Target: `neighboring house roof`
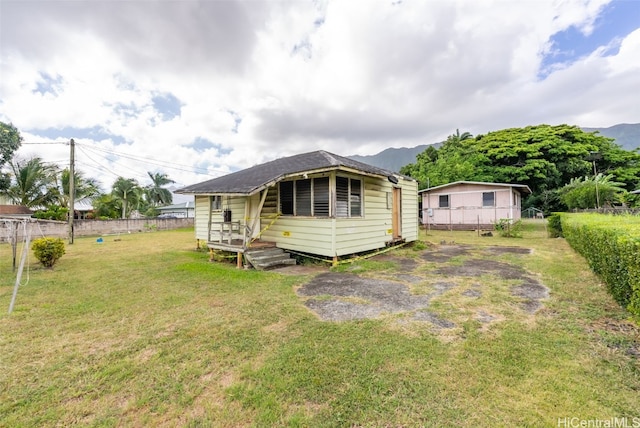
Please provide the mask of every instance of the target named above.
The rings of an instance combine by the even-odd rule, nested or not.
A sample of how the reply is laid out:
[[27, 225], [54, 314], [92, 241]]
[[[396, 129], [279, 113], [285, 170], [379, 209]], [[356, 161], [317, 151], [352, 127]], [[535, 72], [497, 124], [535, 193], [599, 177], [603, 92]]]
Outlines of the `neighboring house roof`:
[[195, 209], [195, 205], [193, 201], [189, 201], [183, 203], [170, 205], [166, 206], [156, 207], [160, 211], [173, 211]]
[[485, 182], [465, 181], [458, 181], [456, 182], [450, 183], [421, 190], [418, 193], [430, 192], [436, 190], [440, 190], [444, 189], [458, 185], [482, 185], [487, 186], [487, 185], [499, 187], [505, 187], [516, 188], [524, 193], [532, 193], [531, 189], [526, 185], [515, 184], [501, 183]]
[[349, 170], [370, 175], [384, 177], [395, 176], [393, 172], [321, 150], [278, 159], [210, 180], [189, 186], [175, 191], [176, 193], [191, 194], [225, 194], [248, 195], [254, 194], [276, 183], [289, 176], [306, 173], [336, 170]]
[[0, 205], [0, 216], [4, 215], [7, 216], [30, 216], [34, 213], [27, 207], [22, 205]]
[[84, 199], [75, 200], [74, 203], [74, 211], [92, 211], [94, 208], [90, 199], [86, 198], [82, 198]]

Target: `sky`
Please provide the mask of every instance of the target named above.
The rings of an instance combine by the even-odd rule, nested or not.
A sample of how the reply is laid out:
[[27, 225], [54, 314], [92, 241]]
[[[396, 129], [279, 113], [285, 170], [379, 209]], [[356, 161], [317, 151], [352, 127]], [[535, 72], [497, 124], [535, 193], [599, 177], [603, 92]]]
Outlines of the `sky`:
[[567, 124], [585, 127], [604, 127], [640, 121], [640, 1], [632, 0], [281, 0], [277, 1], [191, 0], [0, 0], [0, 121], [17, 126], [25, 141], [15, 157], [23, 160], [36, 156], [65, 168], [69, 166], [69, 139], [75, 139], [75, 168], [100, 182], [107, 192], [117, 177], [134, 178], [142, 185], [150, 184], [148, 173], [166, 173], [180, 188], [284, 156], [322, 149], [340, 155], [372, 155], [391, 147], [408, 147], [439, 142], [458, 130], [476, 135], [507, 128], [544, 124]]

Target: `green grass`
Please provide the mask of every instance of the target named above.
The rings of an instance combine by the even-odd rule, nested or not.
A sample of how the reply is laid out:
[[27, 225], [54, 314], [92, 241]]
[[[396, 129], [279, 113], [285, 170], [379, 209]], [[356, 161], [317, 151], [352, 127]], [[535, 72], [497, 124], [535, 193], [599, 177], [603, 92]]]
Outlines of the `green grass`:
[[[444, 240], [476, 246], [515, 245], [534, 249], [534, 254], [510, 259], [538, 276], [551, 290], [551, 297], [535, 316], [513, 317], [514, 310], [505, 310], [505, 318], [483, 329], [468, 313], [455, 292], [441, 296], [440, 305], [454, 310], [461, 327], [454, 336], [444, 337], [418, 323], [400, 324], [393, 317], [355, 322], [325, 323], [306, 309], [294, 291], [310, 278], [236, 269], [235, 264], [209, 263], [207, 253], [194, 251], [193, 230], [136, 234], [97, 243], [95, 239], [79, 238], [51, 270], [36, 266], [32, 257], [12, 315], [6, 315], [13, 288], [9, 245], [0, 245], [0, 427], [43, 426], [308, 426], [557, 426], [557, 418], [604, 419], [615, 417], [640, 417], [640, 364], [632, 352], [640, 341], [638, 327], [632, 324], [581, 259], [560, 239], [548, 239], [540, 223], [525, 223], [523, 239], [481, 238], [471, 232], [422, 232], [421, 239], [436, 244]], [[357, 274], [394, 274], [394, 264], [365, 259]], [[404, 248], [391, 254], [415, 257], [415, 250]], [[507, 305], [497, 290], [494, 304]]]

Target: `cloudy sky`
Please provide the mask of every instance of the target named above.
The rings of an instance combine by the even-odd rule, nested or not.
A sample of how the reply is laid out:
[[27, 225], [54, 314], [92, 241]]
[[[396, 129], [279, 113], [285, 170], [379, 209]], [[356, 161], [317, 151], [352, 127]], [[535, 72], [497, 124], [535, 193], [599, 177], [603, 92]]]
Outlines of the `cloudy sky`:
[[24, 159], [36, 155], [65, 167], [69, 161], [69, 138], [76, 140], [77, 168], [102, 182], [106, 191], [118, 176], [137, 179], [142, 185], [149, 183], [147, 171], [167, 173], [181, 187], [283, 156], [321, 149], [342, 155], [371, 155], [390, 147], [409, 147], [441, 141], [457, 129], [477, 134], [507, 128], [545, 123], [600, 127], [640, 121], [640, 1], [572, 0], [345, 0], [245, 1], [223, 0], [0, 0], [0, 121], [14, 123], [25, 139], [18, 155]]

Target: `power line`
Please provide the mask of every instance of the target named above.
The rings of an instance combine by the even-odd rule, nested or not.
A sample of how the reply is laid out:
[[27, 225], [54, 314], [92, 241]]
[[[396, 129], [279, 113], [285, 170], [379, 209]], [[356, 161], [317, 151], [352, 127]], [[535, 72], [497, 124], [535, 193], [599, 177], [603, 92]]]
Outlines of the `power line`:
[[[147, 157], [142, 157], [120, 153], [105, 149], [96, 147], [90, 147], [85, 145], [84, 148], [100, 156], [104, 156], [94, 152], [101, 152], [140, 162], [187, 172], [194, 172], [199, 174], [212, 176], [207, 168], [197, 167], [169, 162]], [[224, 174], [228, 173], [228, 171], [213, 170]]]

